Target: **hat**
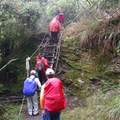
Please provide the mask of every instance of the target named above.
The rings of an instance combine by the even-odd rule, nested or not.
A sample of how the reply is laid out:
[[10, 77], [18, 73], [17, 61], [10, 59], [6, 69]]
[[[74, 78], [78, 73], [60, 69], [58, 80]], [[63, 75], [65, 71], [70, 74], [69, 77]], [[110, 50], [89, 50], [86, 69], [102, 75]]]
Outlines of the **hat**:
[[53, 69], [49, 68], [46, 70], [46, 76], [50, 75], [54, 75], [55, 73], [55, 71]]
[[36, 73], [36, 71], [35, 70], [31, 70], [30, 73], [31, 74], [35, 75]]

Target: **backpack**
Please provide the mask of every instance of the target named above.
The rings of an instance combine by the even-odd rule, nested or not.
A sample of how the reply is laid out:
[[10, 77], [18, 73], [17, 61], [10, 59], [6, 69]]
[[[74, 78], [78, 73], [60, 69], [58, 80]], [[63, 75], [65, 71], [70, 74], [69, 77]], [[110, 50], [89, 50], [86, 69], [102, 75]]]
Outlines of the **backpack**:
[[64, 95], [63, 89], [63, 85], [61, 81], [62, 80], [60, 80], [56, 78], [52, 78], [48, 79], [48, 80], [45, 84], [44, 92], [45, 96], [45, 109], [49, 110], [47, 111], [56, 112], [60, 111], [64, 109], [65, 109], [66, 105], [66, 99]]
[[35, 81], [35, 76], [31, 81], [30, 78], [28, 78], [24, 81], [23, 94], [26, 96], [33, 96], [35, 93], [37, 89], [37, 85]]
[[38, 60], [36, 63], [36, 67], [38, 70], [42, 70], [44, 68], [44, 64], [43, 64], [42, 60]]

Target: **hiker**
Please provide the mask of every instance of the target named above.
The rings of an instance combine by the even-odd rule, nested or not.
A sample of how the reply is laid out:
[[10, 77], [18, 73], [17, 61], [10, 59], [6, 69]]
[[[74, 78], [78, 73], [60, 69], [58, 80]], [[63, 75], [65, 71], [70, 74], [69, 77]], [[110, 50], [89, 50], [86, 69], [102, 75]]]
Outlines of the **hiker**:
[[41, 83], [41, 85], [45, 83], [46, 79], [46, 77], [45, 72], [48, 67], [49, 67], [48, 62], [48, 60], [44, 57], [39, 54], [36, 56], [36, 60], [34, 61], [36, 61], [35, 68], [38, 74], [39, 79]]
[[27, 99], [27, 103], [28, 113], [30, 116], [34, 115], [38, 115], [39, 114], [38, 101], [37, 89], [39, 88], [40, 90], [41, 86], [39, 79], [36, 77], [36, 71], [35, 70], [31, 70], [30, 73], [30, 77], [27, 78], [24, 82], [23, 93], [26, 97]]
[[51, 39], [50, 43], [53, 44], [57, 44], [59, 39], [58, 36], [59, 38], [59, 33], [61, 29], [61, 23], [59, 21], [59, 16], [57, 16], [59, 15], [55, 16], [49, 24], [49, 30], [51, 34]]
[[49, 68], [46, 71], [47, 80], [45, 84], [41, 87], [40, 100], [40, 105], [42, 112], [42, 114], [41, 119], [44, 120], [60, 120], [60, 116], [61, 110], [65, 109], [66, 105], [66, 100], [64, 94], [63, 85], [61, 80], [56, 77], [55, 78], [55, 73], [53, 69]]

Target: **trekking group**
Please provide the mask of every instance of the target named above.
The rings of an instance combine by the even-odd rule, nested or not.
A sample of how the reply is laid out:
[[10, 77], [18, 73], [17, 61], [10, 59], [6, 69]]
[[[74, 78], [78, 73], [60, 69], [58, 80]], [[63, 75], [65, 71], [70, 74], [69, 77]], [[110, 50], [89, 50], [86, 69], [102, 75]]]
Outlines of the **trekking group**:
[[[63, 109], [65, 109], [66, 105], [66, 100], [65, 98], [63, 85], [62, 81], [58, 78], [56, 77], [55, 72], [50, 66], [49, 67], [48, 61], [45, 57], [40, 54], [38, 54], [35, 58], [35, 67], [34, 69], [30, 71], [30, 76], [27, 77], [24, 82], [23, 89], [23, 93], [26, 97], [27, 101], [27, 105], [28, 113], [30, 116], [35, 115], [39, 115], [39, 110], [41, 114], [40, 116], [40, 120], [60, 120], [60, 114]], [[59, 33], [61, 29], [61, 24], [63, 23], [64, 19], [64, 13], [59, 10], [56, 15], [52, 20], [49, 25], [49, 31], [51, 34], [51, 39], [50, 44], [57, 44], [59, 39]], [[37, 91], [40, 91], [40, 95], [38, 94], [39, 92]]]

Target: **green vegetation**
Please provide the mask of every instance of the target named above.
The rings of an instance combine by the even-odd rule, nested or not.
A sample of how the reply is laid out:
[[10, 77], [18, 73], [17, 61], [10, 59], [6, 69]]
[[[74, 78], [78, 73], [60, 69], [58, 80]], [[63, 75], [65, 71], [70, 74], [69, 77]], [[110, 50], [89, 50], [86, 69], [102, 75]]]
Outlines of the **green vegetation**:
[[[17, 58], [17, 60], [9, 65], [4, 69], [0, 73], [0, 94], [21, 94], [22, 84], [26, 76], [25, 65], [25, 61], [26, 57], [30, 56], [41, 42], [42, 36], [41, 34], [47, 33], [48, 24], [51, 19], [55, 14], [57, 9], [60, 7], [62, 8], [65, 14], [65, 20], [64, 27], [65, 29], [63, 37], [64, 41], [62, 45], [61, 53], [60, 58], [60, 62], [63, 72], [62, 76], [65, 84], [69, 90], [67, 94], [71, 96], [76, 96], [81, 99], [85, 99], [85, 106], [79, 107], [71, 111], [67, 109], [62, 115], [62, 120], [69, 120], [67, 119], [76, 120], [120, 120], [120, 97], [118, 93], [120, 85], [120, 65], [120, 35], [119, 31], [120, 20], [118, 7], [120, 6], [120, 1], [118, 0], [63, 0], [34, 0], [36, 1], [24, 0], [21, 1], [17, 0], [12, 1], [10, 0], [2, 0], [0, 3], [0, 67], [7, 63], [11, 59]], [[0, 105], [0, 120], [16, 120], [20, 105], [16, 104], [12, 104], [4, 106]], [[31, 61], [31, 67], [34, 67], [34, 55]]]
[[86, 106], [83, 107], [79, 106], [77, 107], [79, 108], [76, 108], [70, 111], [68, 110], [62, 113], [62, 119], [60, 120], [70, 120], [68, 119], [75, 120], [119, 120], [120, 118], [120, 97], [118, 92], [116, 91], [111, 91], [105, 94], [104, 94], [99, 91], [98, 93], [98, 91], [92, 96], [87, 98]]
[[[2, 105], [0, 107], [1, 110], [0, 111], [1, 116], [0, 116], [0, 120], [18, 120], [18, 116], [19, 116], [19, 120], [23, 120], [23, 113], [20, 114], [20, 116], [18, 115], [19, 114], [19, 110], [20, 110], [20, 104], [16, 103], [16, 104], [6, 104], [6, 105], [4, 105], [4, 107]], [[1, 111], [2, 110], [2, 111]], [[2, 112], [3, 111], [3, 112]]]

